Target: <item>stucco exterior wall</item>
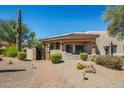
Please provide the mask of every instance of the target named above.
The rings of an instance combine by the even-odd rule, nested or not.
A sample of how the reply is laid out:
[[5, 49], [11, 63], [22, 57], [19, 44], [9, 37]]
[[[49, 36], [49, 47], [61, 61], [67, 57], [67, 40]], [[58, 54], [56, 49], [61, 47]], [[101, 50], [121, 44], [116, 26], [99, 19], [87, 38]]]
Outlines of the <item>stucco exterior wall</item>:
[[31, 49], [27, 49], [27, 59], [32, 60], [33, 58], [33, 50]]
[[124, 51], [124, 41], [119, 41], [116, 36], [115, 38], [109, 37], [109, 36], [106, 32], [102, 32], [100, 33], [99, 31], [100, 37], [96, 39], [96, 43], [99, 51], [101, 55], [105, 55], [104, 45], [105, 46], [106, 46], [110, 45], [111, 41], [112, 41], [114, 45], [117, 45], [117, 53], [122, 53], [123, 55]]
[[85, 45], [85, 49], [88, 54], [91, 54], [91, 50], [92, 50], [93, 43], [90, 42]]

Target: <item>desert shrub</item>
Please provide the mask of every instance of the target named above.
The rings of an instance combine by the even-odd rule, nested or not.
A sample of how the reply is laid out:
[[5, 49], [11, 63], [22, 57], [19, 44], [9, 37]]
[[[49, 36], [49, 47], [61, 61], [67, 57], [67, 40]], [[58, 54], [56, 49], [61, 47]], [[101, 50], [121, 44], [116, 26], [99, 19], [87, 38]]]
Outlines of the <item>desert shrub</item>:
[[9, 57], [16, 57], [17, 55], [17, 50], [15, 46], [13, 45], [10, 46], [5, 48], [4, 52], [3, 53], [4, 56]]
[[84, 69], [84, 65], [80, 63], [77, 64], [77, 69], [80, 69], [78, 70], [83, 69]]
[[91, 61], [94, 62], [95, 62], [95, 57], [91, 58]]
[[94, 58], [91, 58], [91, 61], [94, 62]]
[[0, 49], [0, 55], [3, 55], [4, 49]]
[[88, 53], [80, 53], [80, 58], [84, 60], [84, 61], [87, 60], [88, 56]]
[[19, 60], [24, 60], [26, 57], [26, 53], [24, 52], [18, 52], [18, 56], [17, 56]]
[[123, 59], [121, 57], [113, 56], [114, 57], [110, 56], [97, 56], [95, 60], [96, 64], [98, 64], [111, 69], [122, 69], [124, 62], [123, 64]]
[[51, 55], [50, 54], [50, 58], [52, 62], [53, 63], [60, 63], [62, 59], [62, 55], [59, 53], [55, 53]]

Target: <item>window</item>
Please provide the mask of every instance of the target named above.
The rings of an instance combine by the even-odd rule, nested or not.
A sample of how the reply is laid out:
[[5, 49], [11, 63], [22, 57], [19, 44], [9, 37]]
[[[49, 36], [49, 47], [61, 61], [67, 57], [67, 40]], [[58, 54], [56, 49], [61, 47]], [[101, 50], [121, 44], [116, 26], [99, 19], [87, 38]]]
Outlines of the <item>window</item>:
[[84, 45], [76, 45], [76, 54], [81, 54], [79, 53], [84, 52]]
[[117, 45], [113, 45], [111, 46], [104, 46], [104, 48], [106, 55], [109, 55], [111, 53], [112, 54], [117, 52]]
[[60, 49], [60, 43], [58, 42], [56, 42], [56, 49]]
[[117, 51], [117, 45], [113, 45], [113, 53], [116, 53]]
[[72, 53], [73, 49], [72, 51], [72, 45], [66, 45], [66, 52], [71, 53]]
[[109, 55], [109, 48], [111, 47], [107, 46], [104, 46], [105, 54], [108, 55]]
[[50, 44], [50, 48], [51, 50], [54, 49], [54, 45], [52, 44]]

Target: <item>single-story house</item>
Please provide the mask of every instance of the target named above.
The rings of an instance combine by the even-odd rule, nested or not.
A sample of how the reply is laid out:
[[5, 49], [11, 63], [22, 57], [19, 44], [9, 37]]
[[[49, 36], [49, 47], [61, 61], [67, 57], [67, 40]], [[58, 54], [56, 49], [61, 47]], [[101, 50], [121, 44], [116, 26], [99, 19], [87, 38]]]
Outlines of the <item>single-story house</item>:
[[[89, 31], [91, 32], [75, 32], [61, 35], [55, 36], [49, 38], [43, 39], [43, 42], [48, 45], [46, 52], [46, 56], [48, 56], [47, 58], [49, 58], [50, 53], [51, 54], [57, 52], [61, 53], [63, 56], [63, 58], [68, 59], [79, 59], [79, 55], [81, 52], [85, 52], [89, 54], [95, 53], [98, 54], [103, 55], [108, 54], [109, 56], [111, 49], [110, 44], [113, 43], [114, 48], [113, 52], [116, 54], [121, 54], [119, 53], [123, 54], [124, 52], [124, 42], [122, 41], [120, 41], [116, 38], [109, 37], [108, 33], [104, 31], [105, 32], [101, 31], [97, 31], [95, 32]], [[93, 51], [94, 49], [94, 53]], [[108, 49], [105, 49], [106, 48]]]
[[83, 33], [76, 32], [74, 33], [70, 33], [58, 36], [56, 36], [49, 38], [44, 39], [44, 42], [48, 44], [50, 48], [50, 50], [57, 50], [66, 51], [67, 53], [78, 54], [81, 52], [86, 52], [90, 54], [91, 52], [92, 46], [93, 48], [96, 44], [96, 38], [100, 37], [99, 36], [99, 34]]

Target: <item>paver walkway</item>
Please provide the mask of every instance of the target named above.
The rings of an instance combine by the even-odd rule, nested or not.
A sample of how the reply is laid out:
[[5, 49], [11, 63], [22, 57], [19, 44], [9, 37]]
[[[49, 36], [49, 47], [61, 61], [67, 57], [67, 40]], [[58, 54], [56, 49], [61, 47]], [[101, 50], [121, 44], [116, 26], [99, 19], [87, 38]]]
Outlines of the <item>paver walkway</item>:
[[42, 62], [38, 62], [34, 64], [34, 67], [36, 67], [35, 70], [34, 74], [35, 73], [36, 73], [34, 77], [33, 78], [32, 87], [36, 87], [49, 88], [62, 88], [65, 87], [63, 88], [68, 87], [74, 87], [71, 85], [69, 85], [68, 81], [63, 79], [60, 74], [56, 71], [55, 66], [56, 65], [58, 64], [54, 64], [47, 62], [49, 61], [42, 61], [44, 62], [40, 61]]

